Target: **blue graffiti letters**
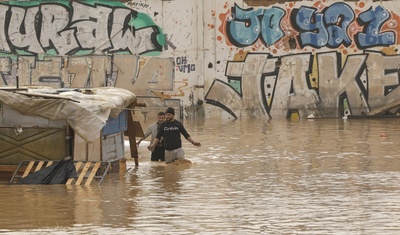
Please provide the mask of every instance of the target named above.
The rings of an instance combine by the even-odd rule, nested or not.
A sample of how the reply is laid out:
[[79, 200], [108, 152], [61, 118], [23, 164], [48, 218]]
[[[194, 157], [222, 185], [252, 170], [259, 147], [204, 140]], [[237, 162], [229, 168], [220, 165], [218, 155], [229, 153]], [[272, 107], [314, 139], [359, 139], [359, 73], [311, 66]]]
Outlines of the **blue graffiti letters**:
[[343, 3], [336, 3], [329, 7], [322, 13], [316, 13], [316, 8], [302, 7], [296, 11], [295, 10], [293, 16], [295, 25], [300, 33], [299, 40], [300, 48], [308, 45], [316, 48], [320, 48], [326, 46], [332, 48], [336, 48], [343, 44], [348, 47], [352, 42], [347, 33], [348, 28], [350, 24], [355, 18], [352, 9], [347, 5]]
[[[309, 46], [318, 49], [324, 47], [333, 48], [356, 46], [360, 49], [364, 49], [379, 46], [387, 46], [396, 44], [396, 36], [395, 32], [389, 30], [382, 32], [385, 22], [391, 17], [389, 11], [378, 5], [375, 9], [371, 8], [357, 16], [353, 9], [347, 3], [337, 2], [325, 8], [321, 11], [314, 7], [304, 6], [292, 10], [289, 16], [291, 24], [295, 32], [291, 35], [298, 35], [296, 38], [300, 49]], [[287, 24], [282, 21], [287, 12], [277, 7], [273, 7], [269, 9], [264, 9], [260, 8], [256, 9], [251, 8], [247, 9], [242, 9], [235, 4], [231, 9], [231, 16], [227, 17], [226, 30], [229, 41], [236, 47], [244, 47], [253, 45], [260, 39], [265, 46], [270, 46], [276, 43], [285, 36], [285, 32], [281, 26]], [[357, 26], [362, 26], [362, 32], [357, 32]]]
[[[228, 19], [227, 26], [228, 35], [231, 43], [238, 47], [243, 47], [251, 45], [255, 43], [259, 39], [261, 34], [262, 41], [266, 44], [269, 45], [273, 44], [279, 40], [284, 34], [280, 27], [280, 22], [285, 13], [284, 11], [278, 8], [274, 8], [266, 10], [260, 9], [253, 11], [253, 9], [244, 10], [239, 7], [235, 4], [232, 8], [232, 16]], [[262, 20], [260, 21], [259, 17], [262, 17]]]
[[319, 13], [315, 13], [316, 9], [308, 7], [302, 7], [296, 12], [295, 10], [293, 16], [295, 16], [294, 25], [298, 27], [296, 28], [300, 33], [299, 39], [299, 43], [302, 48], [308, 45], [313, 46], [317, 48], [321, 48], [327, 44], [329, 35], [327, 30], [323, 24], [323, 14]]
[[261, 25], [262, 29], [261, 33], [263, 42], [268, 45], [271, 45], [278, 41], [278, 40], [284, 36], [284, 32], [281, 30], [280, 25], [280, 21], [283, 17], [285, 14], [285, 12], [279, 8], [273, 7], [273, 8], [265, 10]]
[[324, 17], [324, 21], [327, 27], [328, 35], [329, 35], [329, 39], [327, 43], [328, 47], [335, 48], [339, 47], [343, 43], [346, 47], [350, 46], [351, 42], [352, 42], [347, 33], [348, 28], [350, 24], [355, 18], [354, 14], [351, 8], [346, 4], [341, 3], [337, 3], [330, 6], [325, 12]]
[[363, 33], [359, 33], [356, 37], [358, 38], [358, 44], [359, 48], [367, 48], [373, 46], [386, 46], [391, 45], [395, 43], [395, 36], [393, 32], [379, 33], [382, 26], [385, 21], [390, 17], [390, 13], [385, 9], [380, 6], [376, 6], [378, 7], [374, 10], [372, 8], [365, 12], [361, 14], [358, 20], [360, 24], [365, 26]]

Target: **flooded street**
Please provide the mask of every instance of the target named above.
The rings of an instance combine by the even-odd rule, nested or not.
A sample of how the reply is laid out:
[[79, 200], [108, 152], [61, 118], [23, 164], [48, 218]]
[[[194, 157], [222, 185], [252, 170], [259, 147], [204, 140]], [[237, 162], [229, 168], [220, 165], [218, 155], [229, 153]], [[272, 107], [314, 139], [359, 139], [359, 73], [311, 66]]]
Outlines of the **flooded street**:
[[184, 140], [185, 157], [192, 161], [193, 165], [178, 165], [150, 162], [150, 154], [146, 148], [149, 142], [143, 141], [139, 149], [139, 167], [135, 167], [132, 159], [128, 160], [127, 173], [109, 175], [101, 186], [29, 185], [0, 185], [0, 233], [11, 234], [42, 234], [46, 233], [61, 234], [372, 234], [397, 234], [400, 230], [400, 119], [359, 120], [347, 119], [302, 120], [298, 121], [278, 120], [246, 119], [233, 121], [223, 120], [184, 121], [186, 128], [194, 139], [201, 142], [202, 147], [197, 148]]

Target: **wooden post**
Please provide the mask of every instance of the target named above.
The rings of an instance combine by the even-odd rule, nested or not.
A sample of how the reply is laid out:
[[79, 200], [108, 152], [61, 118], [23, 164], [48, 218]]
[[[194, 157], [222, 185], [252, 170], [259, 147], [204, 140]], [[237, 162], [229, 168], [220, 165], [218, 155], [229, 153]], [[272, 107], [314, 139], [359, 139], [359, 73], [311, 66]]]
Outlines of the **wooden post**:
[[131, 157], [134, 158], [135, 164], [135, 166], [138, 166], [138, 151], [136, 143], [136, 139], [135, 136], [129, 136], [129, 140], [130, 146]]
[[[119, 172], [125, 173], [127, 171], [126, 162], [126, 158], [123, 158], [119, 160], [119, 168], [120, 166]], [[136, 162], [135, 163], [136, 165]]]
[[135, 162], [135, 166], [138, 166], [138, 160], [139, 154], [138, 156], [138, 151], [136, 143], [136, 137], [144, 137], [144, 134], [141, 126], [139, 121], [134, 121], [133, 117], [134, 115], [133, 111], [131, 110], [132, 111], [128, 112], [128, 125], [127, 130], [124, 135], [129, 137], [130, 149], [131, 157], [134, 158]]

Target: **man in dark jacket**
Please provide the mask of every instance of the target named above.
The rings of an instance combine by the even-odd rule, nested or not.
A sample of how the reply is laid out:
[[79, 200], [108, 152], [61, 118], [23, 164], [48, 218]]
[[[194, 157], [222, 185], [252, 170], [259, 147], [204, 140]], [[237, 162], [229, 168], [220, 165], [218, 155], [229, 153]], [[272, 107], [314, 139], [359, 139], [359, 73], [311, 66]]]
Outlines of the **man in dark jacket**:
[[191, 143], [199, 148], [201, 146], [200, 142], [194, 141], [190, 136], [186, 130], [182, 123], [175, 119], [175, 110], [170, 106], [165, 112], [166, 121], [161, 124], [159, 131], [154, 141], [148, 148], [150, 150], [154, 149], [158, 142], [163, 137], [165, 149], [165, 159], [166, 163], [171, 163], [178, 159], [184, 159], [185, 154], [182, 147], [181, 134]]

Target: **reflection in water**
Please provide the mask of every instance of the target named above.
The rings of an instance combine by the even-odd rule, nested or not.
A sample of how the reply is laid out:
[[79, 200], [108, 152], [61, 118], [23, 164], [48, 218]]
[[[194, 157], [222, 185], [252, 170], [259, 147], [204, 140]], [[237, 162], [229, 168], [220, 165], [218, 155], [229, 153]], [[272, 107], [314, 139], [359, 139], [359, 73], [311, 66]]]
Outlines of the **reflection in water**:
[[185, 122], [186, 129], [204, 146], [197, 148], [184, 141], [185, 156], [192, 161], [193, 165], [177, 165], [151, 162], [146, 143], [140, 146], [140, 166], [135, 168], [133, 161], [128, 161], [129, 172], [109, 175], [101, 186], [75, 186], [53, 185], [49, 186], [9, 185], [0, 185], [0, 232], [40, 234], [46, 232], [108, 234], [301, 234], [396, 234], [400, 229], [400, 166], [398, 144], [400, 137], [400, 119], [370, 120], [344, 120], [338, 119], [290, 121], [278, 120], [247, 119], [238, 121], [208, 120]]

